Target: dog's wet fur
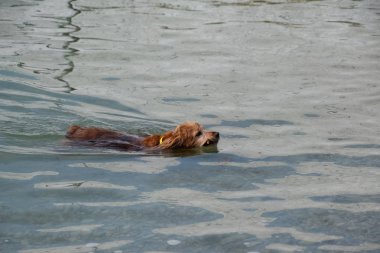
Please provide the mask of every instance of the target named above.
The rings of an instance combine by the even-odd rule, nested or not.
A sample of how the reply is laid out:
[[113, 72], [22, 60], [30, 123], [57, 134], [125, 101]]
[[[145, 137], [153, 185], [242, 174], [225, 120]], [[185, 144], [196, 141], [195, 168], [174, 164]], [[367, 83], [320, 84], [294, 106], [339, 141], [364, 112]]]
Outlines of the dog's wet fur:
[[186, 122], [179, 125], [174, 129], [163, 134], [159, 134], [142, 137], [135, 136], [112, 130], [94, 127], [81, 127], [77, 125], [74, 125], [69, 128], [65, 137], [74, 142], [82, 145], [98, 147], [104, 147], [127, 150], [159, 149], [165, 150], [174, 149], [188, 149], [206, 146], [216, 145], [219, 140], [219, 132], [205, 131], [199, 123], [195, 122]]

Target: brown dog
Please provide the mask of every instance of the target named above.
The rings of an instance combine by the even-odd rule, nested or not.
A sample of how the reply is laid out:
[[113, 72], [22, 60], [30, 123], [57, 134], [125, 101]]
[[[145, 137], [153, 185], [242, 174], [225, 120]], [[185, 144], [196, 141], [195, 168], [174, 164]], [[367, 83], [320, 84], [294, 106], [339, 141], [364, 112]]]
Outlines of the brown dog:
[[187, 122], [177, 126], [174, 130], [166, 132], [162, 135], [152, 135], [145, 137], [139, 137], [127, 135], [123, 133], [111, 130], [101, 128], [89, 127], [84, 128], [76, 125], [71, 126], [68, 130], [66, 136], [69, 140], [84, 142], [88, 145], [103, 147], [110, 147], [130, 149], [156, 148], [163, 149], [192, 148], [218, 144], [219, 138], [219, 132], [214, 132], [204, 131], [201, 125], [195, 122]]

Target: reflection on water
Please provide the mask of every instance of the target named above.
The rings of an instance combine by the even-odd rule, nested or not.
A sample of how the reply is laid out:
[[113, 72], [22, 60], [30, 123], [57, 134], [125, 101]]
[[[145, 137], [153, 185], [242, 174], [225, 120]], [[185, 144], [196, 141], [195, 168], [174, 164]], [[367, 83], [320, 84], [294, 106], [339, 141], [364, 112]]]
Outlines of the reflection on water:
[[[15, 1], [3, 0], [0, 4], [0, 252], [270, 252], [378, 252], [380, 248], [380, 213], [379, 96], [379, 2], [369, 0], [355, 1], [276, 0], [272, 1], [168, 1], [154, 2], [113, 0], [109, 1]], [[218, 147], [164, 152], [140, 151], [126, 152], [68, 145], [63, 136], [70, 124], [106, 127], [137, 135], [161, 133], [186, 120], [195, 120], [222, 134]]]
[[71, 92], [71, 91], [75, 90], [64, 78], [64, 77], [72, 72], [74, 68], [74, 63], [71, 59], [71, 57], [74, 57], [77, 53], [78, 50], [72, 47], [71, 48], [71, 44], [75, 43], [80, 39], [72, 34], [79, 31], [80, 27], [75, 25], [72, 21], [74, 17], [81, 13], [79, 10], [75, 9], [75, 8], [72, 3], [72, 2], [76, 0], [72, 0], [68, 2], [68, 9], [72, 10], [75, 12], [70, 16], [66, 17], [67, 24], [61, 25], [61, 27], [69, 27], [73, 28], [71, 31], [62, 33], [62, 36], [68, 40], [63, 44], [62, 49], [64, 49], [66, 53], [65, 53], [63, 57], [67, 62], [67, 68], [61, 71], [63, 72], [54, 78], [64, 83], [68, 89], [67, 92]]

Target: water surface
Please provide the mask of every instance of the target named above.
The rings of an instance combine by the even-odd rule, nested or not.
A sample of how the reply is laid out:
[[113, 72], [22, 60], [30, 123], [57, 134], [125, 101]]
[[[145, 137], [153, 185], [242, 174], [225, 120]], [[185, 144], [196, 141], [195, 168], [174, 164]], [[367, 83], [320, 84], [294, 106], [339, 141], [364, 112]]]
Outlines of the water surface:
[[[0, 252], [7, 252], [252, 252], [380, 252], [380, 149], [380, 87], [380, 4], [376, 1], [301, 0], [219, 1], [128, 1], [124, 0], [24, 1], [2, 0], [0, 7]], [[70, 124], [106, 127], [139, 135], [163, 132], [186, 120], [195, 120], [222, 134], [217, 150], [194, 150], [187, 152], [162, 153], [132, 152], [74, 147], [67, 145], [63, 135]]]

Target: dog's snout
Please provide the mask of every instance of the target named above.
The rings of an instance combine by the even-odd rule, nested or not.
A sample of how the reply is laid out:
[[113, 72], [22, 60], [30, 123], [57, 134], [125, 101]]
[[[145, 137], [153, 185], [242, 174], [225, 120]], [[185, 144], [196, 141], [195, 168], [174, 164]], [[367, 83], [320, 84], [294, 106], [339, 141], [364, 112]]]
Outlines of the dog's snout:
[[214, 132], [214, 137], [219, 139], [219, 132]]

